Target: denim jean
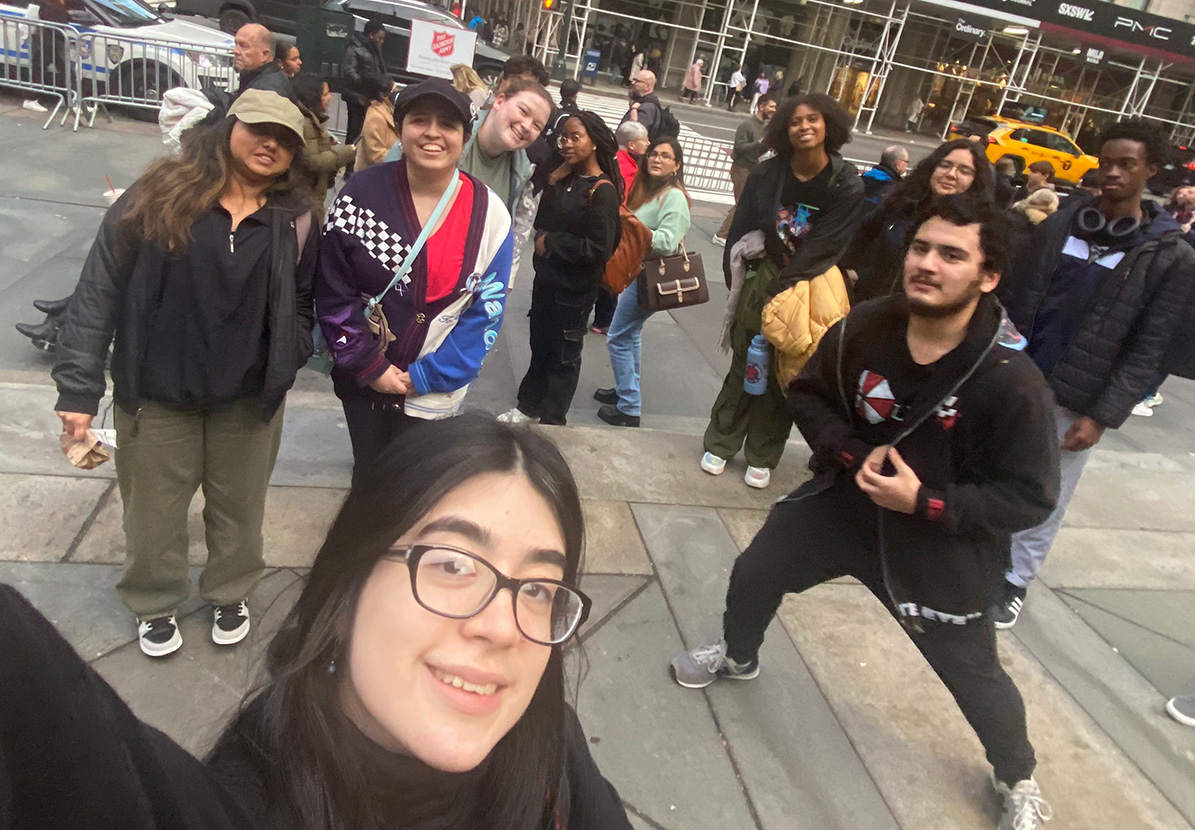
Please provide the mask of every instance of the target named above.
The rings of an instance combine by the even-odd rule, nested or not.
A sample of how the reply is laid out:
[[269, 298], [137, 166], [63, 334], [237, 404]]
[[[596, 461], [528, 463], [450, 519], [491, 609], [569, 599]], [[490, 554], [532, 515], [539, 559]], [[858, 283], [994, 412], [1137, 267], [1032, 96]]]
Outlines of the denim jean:
[[615, 312], [607, 334], [607, 345], [618, 397], [617, 409], [624, 414], [638, 417], [641, 413], [640, 374], [641, 335], [644, 324], [652, 313], [641, 308], [638, 299], [638, 288], [636, 279], [619, 295]]

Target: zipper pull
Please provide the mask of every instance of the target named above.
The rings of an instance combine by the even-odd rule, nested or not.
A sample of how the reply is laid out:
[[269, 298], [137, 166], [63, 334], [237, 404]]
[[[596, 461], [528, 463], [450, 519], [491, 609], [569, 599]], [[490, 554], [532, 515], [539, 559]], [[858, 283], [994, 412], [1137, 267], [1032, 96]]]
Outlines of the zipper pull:
[[234, 239], [235, 237], [234, 233], [230, 232], [229, 237], [229, 243], [230, 253], [235, 253]]

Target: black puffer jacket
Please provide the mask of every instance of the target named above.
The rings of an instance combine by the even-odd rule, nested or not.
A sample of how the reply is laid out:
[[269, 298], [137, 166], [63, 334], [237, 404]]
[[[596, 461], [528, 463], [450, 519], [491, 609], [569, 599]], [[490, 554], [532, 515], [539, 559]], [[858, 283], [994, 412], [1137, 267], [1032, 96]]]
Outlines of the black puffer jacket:
[[[1080, 327], [1048, 378], [1058, 404], [1114, 429], [1123, 424], [1163, 363], [1195, 290], [1195, 252], [1185, 241], [1178, 223], [1151, 201], [1142, 205], [1150, 220], [1143, 230], [1144, 242], [1128, 252], [1102, 284]], [[1007, 276], [1002, 294], [1013, 323], [1032, 342], [1035, 321], [1081, 203], [1065, 206], [1038, 226], [1026, 255], [1018, 260]]]
[[[52, 374], [60, 393], [55, 410], [95, 415], [105, 391], [105, 360], [115, 337], [111, 368], [115, 402], [132, 414], [141, 403], [140, 382], [148, 335], [156, 309], [168, 253], [154, 243], [136, 238], [120, 223], [137, 191], [136, 183], [107, 212], [84, 266], [59, 334], [56, 361]], [[295, 380], [296, 374], [313, 352], [312, 332], [314, 320], [311, 273], [302, 274], [297, 267], [299, 252], [296, 219], [311, 209], [305, 194], [294, 193], [287, 197], [271, 196], [266, 207], [271, 210], [272, 239], [269, 295], [267, 365], [262, 397], [264, 417], [271, 418]], [[318, 228], [311, 221], [303, 246], [313, 248], [318, 244]]]
[[342, 75], [347, 80], [349, 89], [363, 105], [368, 103], [363, 94], [363, 81], [366, 76], [371, 74], [387, 76], [387, 66], [380, 50], [375, 44], [355, 35], [347, 48], [342, 61]]

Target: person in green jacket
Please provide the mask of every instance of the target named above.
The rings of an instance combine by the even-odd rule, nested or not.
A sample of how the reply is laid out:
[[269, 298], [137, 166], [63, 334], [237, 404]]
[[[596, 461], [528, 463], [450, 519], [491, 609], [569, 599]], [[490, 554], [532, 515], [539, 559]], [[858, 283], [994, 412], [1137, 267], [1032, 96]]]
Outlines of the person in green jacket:
[[[683, 183], [683, 152], [676, 138], [659, 138], [648, 147], [644, 163], [637, 171], [627, 198], [627, 206], [652, 233], [651, 256], [665, 256], [675, 254], [691, 224], [690, 209], [691, 202]], [[598, 389], [593, 396], [602, 403], [597, 414], [602, 420], [616, 426], [639, 427], [641, 414], [640, 373], [641, 335], [644, 324], [652, 314], [640, 306], [637, 279], [619, 296], [614, 316], [608, 332], [607, 346], [615, 380], [615, 387]]]
[[304, 116], [304, 148], [296, 163], [301, 179], [310, 196], [312, 211], [318, 225], [322, 223], [326, 213], [325, 206], [327, 192], [338, 172], [355, 158], [355, 146], [337, 143], [327, 130], [325, 124], [328, 119], [327, 106], [331, 98], [328, 84], [322, 77], [300, 74], [292, 78], [291, 82]]

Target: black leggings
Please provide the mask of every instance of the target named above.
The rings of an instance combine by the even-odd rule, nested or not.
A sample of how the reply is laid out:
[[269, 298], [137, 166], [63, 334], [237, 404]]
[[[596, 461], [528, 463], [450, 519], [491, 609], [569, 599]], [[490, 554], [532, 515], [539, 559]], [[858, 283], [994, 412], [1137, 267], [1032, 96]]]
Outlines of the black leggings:
[[[740, 663], [754, 659], [784, 595], [803, 591], [837, 577], [854, 576], [896, 615], [883, 581], [874, 537], [875, 511], [865, 496], [850, 482], [843, 482], [823, 493], [775, 505], [759, 533], [735, 562], [727, 595], [724, 628], [729, 657]], [[999, 662], [994, 624], [986, 616], [963, 625], [922, 621], [923, 631], [904, 630], [946, 686], [980, 740], [999, 780], [1011, 785], [1030, 776], [1035, 768], [1035, 754], [1028, 740], [1024, 703], [1018, 690]]]
[[401, 404], [396, 406], [392, 403], [358, 399], [342, 400], [354, 458], [354, 478], [362, 468], [369, 465], [389, 444], [409, 428], [416, 420], [405, 414]]

